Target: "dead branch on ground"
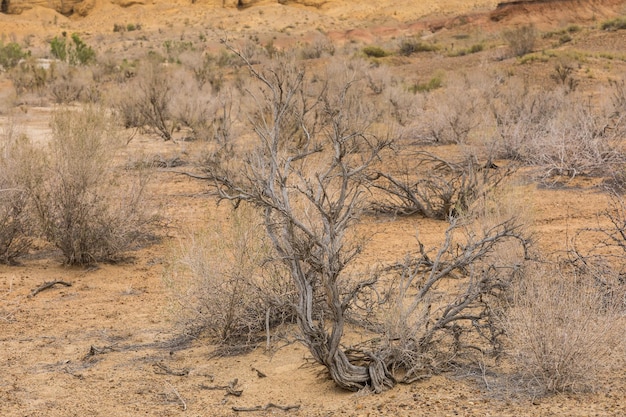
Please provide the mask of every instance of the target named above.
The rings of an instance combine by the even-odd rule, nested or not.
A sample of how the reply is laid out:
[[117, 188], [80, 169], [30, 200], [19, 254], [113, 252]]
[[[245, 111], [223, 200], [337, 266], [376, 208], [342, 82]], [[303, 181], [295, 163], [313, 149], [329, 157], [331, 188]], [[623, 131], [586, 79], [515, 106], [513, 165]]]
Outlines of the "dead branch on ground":
[[166, 383], [170, 388], [174, 394], [180, 402], [182, 406], [182, 410], [185, 411], [187, 410], [187, 405], [185, 401], [182, 397], [178, 392], [175, 387], [173, 387], [170, 383], [166, 382]]
[[299, 409], [301, 405], [291, 405], [283, 406], [275, 404], [270, 402], [264, 406], [245, 407], [241, 407], [233, 406], [232, 408], [234, 411], [243, 412], [266, 411], [270, 408], [276, 408], [284, 411], [295, 410]]
[[99, 347], [91, 345], [89, 350], [87, 354], [83, 357], [83, 361], [84, 361], [94, 356], [108, 353], [118, 350], [113, 346], [109, 346]]
[[154, 371], [157, 374], [161, 374], [179, 376], [187, 376], [189, 373], [189, 369], [185, 368], [184, 368], [180, 370], [174, 370], [169, 367], [161, 362], [155, 362], [157, 363], [153, 363]]
[[222, 386], [220, 385], [208, 386], [203, 384], [199, 386], [201, 389], [210, 390], [226, 390], [225, 396], [229, 395], [238, 396], [236, 397], [242, 396], [243, 390], [237, 390], [236, 387], [238, 383], [238, 379], [236, 378], [227, 385]]
[[68, 287], [72, 286], [72, 283], [60, 280], [54, 280], [56, 281], [45, 282], [38, 287], [32, 290], [30, 296], [28, 297], [33, 297], [37, 295], [39, 293], [45, 290], [53, 287], [58, 284], [61, 285]]

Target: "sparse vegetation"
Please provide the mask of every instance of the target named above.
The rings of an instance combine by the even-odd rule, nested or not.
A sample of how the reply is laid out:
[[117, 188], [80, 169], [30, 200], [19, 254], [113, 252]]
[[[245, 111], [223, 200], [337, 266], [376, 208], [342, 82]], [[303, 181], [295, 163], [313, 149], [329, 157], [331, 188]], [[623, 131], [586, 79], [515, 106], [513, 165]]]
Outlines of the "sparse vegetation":
[[504, 31], [503, 36], [509, 47], [512, 55], [520, 57], [525, 55], [533, 51], [538, 36], [536, 28], [531, 25], [527, 25], [518, 28]]
[[[588, 26], [560, 25], [537, 18], [491, 14], [488, 30], [477, 29], [478, 14], [433, 21], [429, 18], [389, 28], [386, 23], [403, 19], [401, 11], [374, 30], [346, 12], [335, 20], [310, 21], [311, 8], [292, 9], [292, 1], [281, 1], [282, 6], [262, 6], [248, 2], [224, 4], [217, 27], [211, 14], [188, 16], [183, 5], [162, 26], [145, 19], [151, 31], [129, 34], [143, 27], [117, 15], [85, 33], [78, 14], [68, 20], [60, 14], [42, 22], [46, 30], [67, 30], [51, 40], [11, 33], [0, 35], [0, 297], [14, 307], [18, 296], [28, 308], [0, 307], [0, 322], [9, 324], [6, 343], [12, 343], [14, 324], [32, 317], [58, 325], [57, 309], [80, 308], [102, 281], [118, 273], [131, 283], [106, 282], [106, 304], [118, 309], [103, 311], [103, 330], [85, 325], [88, 354], [28, 364], [29, 371], [63, 372], [80, 379], [88, 366], [106, 367], [115, 362], [91, 356], [117, 351], [154, 350], [127, 370], [144, 372], [146, 362], [158, 357], [158, 372], [187, 376], [179, 393], [173, 379], [158, 406], [174, 402], [184, 409], [219, 401], [198, 396], [187, 403], [187, 388], [220, 389], [237, 396], [237, 380], [221, 386], [222, 369], [238, 362], [237, 375], [250, 388], [249, 370], [259, 386], [278, 381], [268, 359], [303, 358], [337, 385], [345, 390], [379, 392], [451, 371], [474, 379], [461, 390], [499, 390], [493, 383], [507, 382], [522, 399], [504, 413], [526, 406], [525, 394], [536, 400], [536, 414], [549, 413], [556, 401], [579, 401], [578, 393], [611, 388], [602, 399], [618, 405], [624, 362], [626, 219], [626, 88], [620, 18]], [[380, 404], [353, 397], [365, 414], [409, 414], [426, 409], [434, 415], [459, 413], [455, 401], [435, 403], [425, 394], [406, 401], [406, 389], [397, 401]], [[177, 351], [189, 346], [201, 356], [251, 354], [243, 359], [225, 359], [213, 387], [206, 384], [205, 363], [177, 372], [165, 362], [193, 363]], [[164, 218], [162, 246], [142, 248], [152, 218], [146, 214], [145, 198], [160, 204]], [[43, 287], [51, 291], [26, 301], [24, 287], [55, 273], [77, 277], [75, 287]], [[57, 359], [60, 345], [35, 326], [14, 340], [32, 341]], [[137, 308], [136, 298], [144, 303], [135, 315], [138, 325], [120, 336], [109, 319]], [[4, 403], [24, 405], [21, 379], [5, 385]], [[168, 288], [172, 329], [158, 316], [164, 297], [155, 276]], [[136, 247], [136, 261], [95, 269], [95, 263], [122, 261]], [[329, 390], [328, 380], [307, 381], [313, 391]], [[282, 357], [272, 354], [296, 341], [303, 344]], [[58, 403], [42, 397], [30, 413]], [[470, 413], [477, 414], [491, 407], [475, 401]], [[155, 390], [152, 379], [147, 387], [128, 391], [132, 395]], [[291, 362], [287, 379], [302, 377]], [[316, 2], [320, 14], [336, 5]], [[147, 184], [147, 171], [158, 177], [158, 184]], [[230, 22], [244, 31], [227, 33]], [[552, 31], [540, 34], [529, 22]], [[98, 57], [85, 41], [98, 44]], [[269, 362], [266, 375], [256, 365]], [[142, 326], [141, 341], [131, 333]], [[253, 351], [264, 344], [266, 357]], [[24, 134], [12, 124], [25, 123]], [[10, 366], [22, 358], [14, 354]]]

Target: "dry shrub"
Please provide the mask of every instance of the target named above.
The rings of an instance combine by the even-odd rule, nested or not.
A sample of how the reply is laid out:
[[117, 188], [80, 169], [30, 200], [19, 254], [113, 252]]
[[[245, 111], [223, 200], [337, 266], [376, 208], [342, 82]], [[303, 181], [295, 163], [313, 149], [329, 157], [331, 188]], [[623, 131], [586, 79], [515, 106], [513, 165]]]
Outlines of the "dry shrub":
[[28, 93], [36, 93], [41, 96], [44, 92], [47, 85], [53, 77], [54, 67], [54, 63], [45, 64], [33, 58], [29, 58], [18, 65], [9, 72], [8, 76], [11, 80], [18, 96]]
[[453, 365], [459, 366], [501, 353], [504, 333], [499, 317], [511, 285], [518, 277], [521, 266], [528, 255], [528, 241], [524, 235], [523, 226], [514, 218], [499, 217], [494, 220], [481, 216], [454, 220], [446, 231], [443, 243], [437, 248], [428, 250], [419, 242], [419, 253], [407, 257], [390, 281], [385, 300], [379, 308], [382, 313], [382, 328], [378, 330], [382, 337], [381, 350], [392, 368], [395, 376], [405, 382], [411, 382], [448, 369]]
[[[40, 169], [45, 171], [45, 182], [32, 188], [38, 214], [45, 237], [62, 251], [67, 264], [89, 264], [99, 261], [112, 261], [143, 235], [150, 219], [146, 216], [143, 201], [143, 192], [147, 177], [123, 178], [114, 170], [113, 159], [121, 144], [113, 119], [102, 109], [93, 106], [78, 110], [61, 109], [54, 114], [52, 122], [53, 134], [45, 164]], [[122, 185], [128, 180], [129, 185]]]
[[428, 94], [424, 112], [421, 118], [423, 129], [422, 135], [426, 140], [442, 144], [456, 143], [461, 144], [467, 143], [472, 134], [480, 128], [482, 123], [482, 114], [484, 107], [481, 98], [480, 90], [473, 84], [477, 81], [465, 77], [451, 78], [446, 89], [437, 89]]
[[520, 379], [532, 394], [537, 395], [561, 392], [577, 392], [597, 389], [601, 382], [603, 374], [614, 365], [618, 356], [622, 355], [624, 339], [624, 312], [617, 299], [607, 296], [606, 292], [596, 285], [591, 277], [553, 268], [537, 268], [529, 272], [523, 281], [518, 282], [514, 292], [512, 304], [506, 314], [505, 325], [510, 342], [509, 350]]
[[198, 140], [213, 141], [221, 145], [231, 142], [239, 112], [239, 91], [235, 88], [228, 88], [220, 89], [212, 87], [210, 83], [202, 83], [196, 79], [190, 71], [181, 70], [174, 73], [171, 81], [174, 86], [171, 97], [171, 117], [180, 127], [188, 129], [188, 139]]
[[294, 321], [293, 300], [293, 290], [280, 272], [269, 263], [270, 248], [258, 224], [259, 218], [248, 208], [242, 206], [228, 219], [218, 219], [213, 230], [204, 230], [191, 234], [172, 251], [172, 257], [164, 274], [164, 281], [169, 289], [172, 311], [181, 330], [188, 337], [208, 336], [218, 347], [217, 354], [234, 354], [254, 348], [261, 340], [271, 341], [271, 330], [282, 324]]
[[120, 86], [117, 96], [113, 98], [113, 107], [126, 128], [144, 128], [149, 132], [157, 135], [166, 140], [171, 140], [176, 125], [172, 115], [172, 105], [173, 85], [171, 81], [171, 74], [167, 66], [153, 59], [148, 59], [138, 68], [138, 75], [129, 82]]
[[381, 171], [372, 177], [371, 187], [382, 191], [381, 197], [371, 205], [374, 211], [406, 215], [416, 214], [435, 219], [445, 219], [465, 214], [470, 210], [477, 200], [489, 194], [515, 171], [514, 167], [498, 167], [490, 161], [480, 164], [474, 155], [468, 155], [465, 159], [458, 161], [450, 161], [428, 152], [422, 151], [411, 153], [405, 152], [403, 164], [397, 172]]
[[528, 162], [535, 150], [532, 146], [541, 142], [547, 135], [550, 122], [558, 112], [559, 107], [563, 105], [565, 99], [562, 94], [544, 89], [532, 88], [526, 80], [515, 78], [504, 80], [496, 81], [488, 92], [488, 100], [493, 119], [493, 126], [494, 136], [493, 143], [489, 144], [494, 157]]
[[609, 173], [622, 164], [626, 159], [620, 148], [621, 137], [617, 133], [611, 115], [598, 106], [593, 106], [589, 99], [578, 97], [566, 101], [556, 117], [549, 123], [547, 135], [538, 141], [531, 144], [533, 150], [530, 163], [540, 167], [540, 178], [544, 183], [554, 181], [554, 177], [570, 177]]
[[503, 36], [504, 39], [507, 43], [513, 56], [522, 56], [532, 52], [535, 46], [538, 36], [536, 28], [532, 25], [521, 26], [521, 27], [504, 31]]
[[78, 67], [63, 63], [59, 63], [56, 67], [54, 75], [54, 80], [49, 84], [50, 93], [55, 102], [59, 104], [65, 104], [80, 101], [96, 102], [99, 98], [99, 94], [97, 89], [93, 82], [93, 77], [90, 69], [86, 67]]
[[27, 252], [31, 244], [34, 231], [34, 224], [30, 209], [30, 197], [28, 191], [29, 185], [37, 179], [36, 162], [40, 156], [31, 146], [27, 138], [18, 134], [10, 123], [0, 137], [0, 263], [12, 263], [19, 256]]
[[512, 79], [495, 86], [489, 93], [488, 99], [493, 117], [493, 126], [494, 138], [490, 146], [492, 154], [498, 158], [513, 159], [537, 168], [537, 176], [540, 181], [548, 185], [577, 176], [604, 175], [614, 172], [616, 168], [621, 167], [626, 159], [620, 145], [624, 128], [624, 118], [620, 109], [619, 96], [613, 97], [611, 102], [603, 103], [589, 97], [561, 88], [551, 91], [543, 89], [531, 88], [525, 80]]

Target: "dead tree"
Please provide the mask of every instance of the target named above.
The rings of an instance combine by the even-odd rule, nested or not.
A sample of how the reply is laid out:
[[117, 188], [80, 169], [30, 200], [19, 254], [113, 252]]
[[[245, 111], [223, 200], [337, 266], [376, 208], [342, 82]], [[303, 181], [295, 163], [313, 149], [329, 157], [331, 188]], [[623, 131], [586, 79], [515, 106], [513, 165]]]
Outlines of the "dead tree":
[[328, 80], [318, 80], [310, 84], [304, 71], [289, 60], [283, 60], [274, 66], [258, 69], [240, 54], [248, 66], [254, 82], [247, 92], [255, 106], [250, 118], [255, 135], [256, 147], [246, 153], [240, 166], [228, 166], [220, 160], [213, 161], [206, 171], [220, 199], [251, 203], [263, 211], [265, 226], [279, 259], [287, 268], [298, 292], [296, 311], [302, 339], [316, 361], [325, 366], [333, 379], [340, 387], [355, 391], [370, 385], [377, 393], [395, 384], [383, 361], [374, 354], [355, 364], [348, 358], [341, 344], [346, 322], [346, 311], [361, 288], [374, 284], [375, 278], [348, 289], [346, 268], [360, 251], [360, 245], [351, 244], [348, 237], [364, 205], [367, 172], [391, 142], [388, 137], [374, 133], [375, 112], [358, 96], [357, 87], [360, 80], [354, 73], [341, 83], [335, 84]]

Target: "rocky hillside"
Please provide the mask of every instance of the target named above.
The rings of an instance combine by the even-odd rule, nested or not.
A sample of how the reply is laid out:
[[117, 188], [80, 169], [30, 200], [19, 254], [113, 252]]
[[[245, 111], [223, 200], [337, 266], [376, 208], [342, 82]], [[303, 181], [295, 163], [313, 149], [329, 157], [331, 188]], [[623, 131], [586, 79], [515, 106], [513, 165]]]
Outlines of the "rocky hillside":
[[169, 3], [178, 5], [191, 4], [205, 5], [211, 7], [239, 9], [274, 3], [291, 6], [309, 7], [330, 12], [351, 9], [358, 11], [369, 11], [372, 15], [378, 12], [385, 14], [392, 14], [397, 10], [413, 9], [420, 14], [439, 13], [451, 13], [473, 9], [492, 8], [496, 6], [498, 2], [493, 0], [477, 0], [469, 2], [464, 0], [453, 0], [444, 2], [430, 1], [415, 2], [408, 0], [401, 0], [397, 1], [387, 0], [376, 2], [365, 2], [357, 0], [187, 0], [88, 0], [1, 0], [1, 12], [7, 14], [18, 14], [38, 6], [53, 9], [59, 13], [68, 16], [75, 15], [84, 16], [90, 13], [98, 4], [109, 3], [123, 7], [161, 3]]

